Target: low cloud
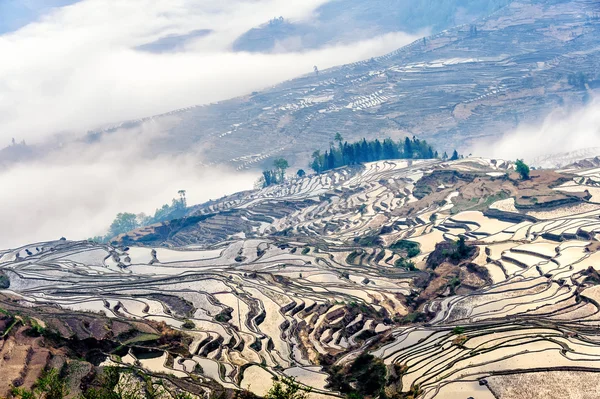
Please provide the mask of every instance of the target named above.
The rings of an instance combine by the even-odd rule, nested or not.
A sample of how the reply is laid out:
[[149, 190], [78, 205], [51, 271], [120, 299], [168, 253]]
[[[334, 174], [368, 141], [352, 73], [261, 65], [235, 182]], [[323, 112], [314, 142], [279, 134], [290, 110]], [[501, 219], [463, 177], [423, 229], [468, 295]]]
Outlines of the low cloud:
[[135, 1], [83, 0], [69, 6], [53, 9], [37, 21], [9, 34], [0, 35], [0, 147], [8, 145], [13, 137], [19, 142], [25, 138], [28, 144], [49, 140], [48, 147], [55, 148], [59, 141], [68, 144], [41, 159], [13, 165], [1, 170], [0, 218], [6, 227], [0, 231], [0, 248], [64, 236], [78, 240], [103, 233], [117, 212], [153, 213], [155, 208], [170, 201], [180, 189], [186, 189], [189, 203], [198, 203], [230, 193], [251, 188], [256, 176], [223, 168], [205, 167], [194, 149], [183, 155], [156, 155], [145, 147], [169, 127], [150, 122], [135, 130], [107, 135], [93, 145], [76, 141], [85, 131], [131, 119], [145, 117], [193, 105], [214, 102], [245, 94], [312, 71], [315, 64], [321, 69], [365, 59], [386, 53], [416, 40], [417, 36], [393, 33], [370, 39], [305, 52], [290, 43], [269, 54], [235, 52], [231, 49], [234, 41], [248, 30], [280, 15], [293, 22], [311, 21], [317, 8], [330, 0], [232, 0], [225, 2], [190, 0], [139, 0]]
[[507, 133], [500, 138], [495, 140], [477, 143], [470, 151], [473, 155], [505, 159], [524, 159], [530, 162], [542, 159], [548, 156], [581, 151], [584, 155], [586, 150], [595, 147], [600, 147], [600, 99], [596, 98], [586, 106], [578, 109], [556, 109], [547, 116], [541, 125], [521, 125], [515, 130]]
[[[3, 60], [0, 64], [0, 123], [3, 127], [0, 140], [8, 143], [11, 137], [31, 142], [58, 132], [80, 132], [106, 124], [149, 116], [192, 105], [214, 102], [245, 94], [312, 71], [313, 64], [321, 69], [386, 53], [413, 41], [418, 37], [400, 33], [389, 34], [373, 39], [311, 51], [286, 53], [255, 54], [232, 52], [231, 47], [236, 38], [251, 28], [281, 14], [291, 21], [310, 20], [316, 8], [328, 0], [232, 0], [225, 3], [184, 0], [144, 0], [134, 1], [84, 0], [73, 5], [56, 9], [36, 23], [32, 23], [13, 33], [0, 36], [0, 50]], [[146, 51], [148, 45], [162, 47], [167, 43], [168, 51]], [[180, 43], [174, 43], [175, 38], [186, 38]]]
[[237, 191], [252, 188], [256, 173], [234, 171], [226, 168], [205, 167], [193, 151], [186, 155], [146, 157], [149, 141], [162, 133], [164, 127], [150, 121], [137, 129], [116, 132], [93, 144], [74, 143], [39, 161], [18, 165], [0, 172], [0, 185], [4, 187], [0, 201], [0, 215], [4, 228], [0, 230], [0, 248], [20, 246], [26, 243], [56, 239], [64, 236], [70, 239], [81, 239], [106, 233], [107, 228], [117, 212], [128, 212], [153, 214], [156, 208], [176, 197], [179, 189], [187, 190], [188, 204], [199, 203]]

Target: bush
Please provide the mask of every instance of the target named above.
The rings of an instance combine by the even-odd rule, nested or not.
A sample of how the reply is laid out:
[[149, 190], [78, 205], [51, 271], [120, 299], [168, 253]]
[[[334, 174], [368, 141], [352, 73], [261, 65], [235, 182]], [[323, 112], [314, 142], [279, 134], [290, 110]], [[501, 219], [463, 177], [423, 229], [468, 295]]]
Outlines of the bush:
[[190, 330], [195, 328], [195, 324], [190, 320], [184, 320], [186, 321], [182, 324], [182, 328]]
[[425, 314], [420, 312], [412, 312], [414, 313], [410, 313], [404, 317], [401, 321], [402, 324], [408, 324], [421, 322], [425, 320]]
[[463, 328], [465, 327], [457, 326], [453, 328], [452, 333], [456, 335], [460, 335], [464, 333], [465, 329]]
[[233, 309], [223, 309], [216, 317], [215, 315], [215, 320], [222, 323], [225, 323], [232, 319], [232, 313]]
[[66, 379], [61, 377], [57, 369], [49, 369], [44, 371], [35, 384], [33, 391], [28, 390], [24, 388], [12, 388], [11, 393], [14, 397], [22, 399], [33, 399], [37, 398], [52, 399], [64, 399], [69, 393]]
[[291, 378], [284, 378], [280, 381], [276, 381], [272, 387], [265, 396], [265, 399], [307, 399], [310, 392], [310, 389], [303, 388], [297, 383], [293, 377]]
[[420, 254], [420, 248], [418, 243], [412, 241], [404, 240], [399, 240], [390, 246], [390, 249], [404, 252], [408, 258], [412, 258]]
[[378, 395], [382, 392], [386, 382], [387, 368], [381, 359], [376, 358], [372, 355], [365, 353], [360, 354], [349, 369], [349, 376], [351, 381], [355, 381], [356, 390], [363, 395], [370, 395], [374, 396]]
[[5, 274], [1, 273], [0, 274], [0, 289], [8, 289], [10, 286], [10, 281], [8, 277]]
[[358, 238], [354, 238], [354, 242], [361, 246], [371, 247], [376, 246], [381, 246], [383, 243], [382, 239], [377, 235], [373, 235], [368, 235]]
[[522, 180], [526, 180], [530, 178], [530, 170], [529, 166], [524, 163], [523, 160], [517, 160], [515, 163], [516, 170], [519, 174]]
[[414, 271], [418, 270], [413, 262], [404, 258], [400, 258], [395, 261], [395, 266], [399, 268], [403, 268], [410, 271]]
[[354, 263], [357, 258], [364, 253], [363, 252], [362, 250], [354, 250], [347, 256], [346, 261], [346, 262], [350, 264]]

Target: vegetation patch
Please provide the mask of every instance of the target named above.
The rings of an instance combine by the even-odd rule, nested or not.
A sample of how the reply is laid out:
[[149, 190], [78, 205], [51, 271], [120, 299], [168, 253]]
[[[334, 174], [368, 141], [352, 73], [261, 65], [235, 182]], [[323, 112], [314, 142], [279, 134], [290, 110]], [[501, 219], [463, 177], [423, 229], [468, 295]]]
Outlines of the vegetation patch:
[[215, 320], [218, 322], [225, 323], [231, 320], [232, 319], [232, 315], [233, 309], [229, 308], [223, 309], [220, 313], [215, 316]]
[[394, 262], [395, 267], [402, 268], [410, 271], [414, 271], [418, 270], [416, 267], [414, 262], [405, 258], [401, 257]]
[[0, 289], [8, 289], [10, 286], [10, 280], [6, 274], [4, 272], [0, 271]]
[[427, 260], [427, 268], [435, 270], [435, 268], [444, 262], [448, 262], [457, 265], [464, 261], [472, 258], [476, 252], [476, 247], [467, 244], [466, 240], [461, 236], [456, 242], [443, 242], [436, 244], [434, 251], [429, 256]]
[[[389, 138], [382, 141], [378, 139], [369, 141], [364, 138], [360, 141], [352, 143], [345, 142], [341, 135], [337, 133], [334, 139], [337, 143], [337, 146], [332, 146], [322, 154], [319, 150], [315, 151], [312, 155], [313, 160], [310, 165], [315, 172], [319, 173], [339, 167], [363, 163], [383, 160], [402, 159], [429, 159], [438, 158], [439, 155], [427, 141], [418, 139], [414, 137], [411, 139], [407, 137], [403, 140], [396, 142]], [[458, 155], [455, 150], [456, 158], [458, 160]]]
[[341, 392], [349, 396], [355, 397], [376, 397], [382, 394], [387, 381], [387, 370], [385, 365], [382, 360], [364, 352], [357, 357], [349, 366], [343, 367], [335, 365], [330, 368], [330, 388]]
[[384, 243], [380, 237], [381, 236], [374, 234], [376, 235], [369, 235], [355, 238], [354, 241], [357, 244], [364, 247], [369, 247], [380, 246]]
[[194, 322], [188, 319], [187, 321], [186, 319], [182, 325], [182, 328], [190, 330], [195, 328], [195, 326]]
[[418, 243], [412, 241], [406, 240], [399, 240], [390, 246], [390, 249], [403, 253], [406, 257], [411, 258], [419, 255], [421, 251], [420, 252], [420, 247]]

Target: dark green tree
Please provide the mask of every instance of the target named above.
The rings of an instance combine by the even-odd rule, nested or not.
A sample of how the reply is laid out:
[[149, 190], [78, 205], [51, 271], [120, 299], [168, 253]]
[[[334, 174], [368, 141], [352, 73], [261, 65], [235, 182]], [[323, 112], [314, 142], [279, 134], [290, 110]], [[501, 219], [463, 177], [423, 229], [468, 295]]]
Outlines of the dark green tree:
[[412, 144], [409, 138], [407, 137], [406, 136], [404, 143], [404, 149], [403, 154], [404, 152], [404, 158], [410, 159], [413, 158], [413, 153]]
[[283, 182], [285, 177], [285, 172], [286, 170], [289, 166], [288, 161], [283, 158], [279, 158], [275, 160], [274, 161], [274, 165], [279, 178], [279, 183]]
[[310, 166], [315, 172], [320, 173], [323, 171], [323, 167], [322, 158], [321, 154], [319, 150], [317, 150], [313, 152], [312, 156], [313, 160]]
[[343, 138], [341, 134], [340, 133], [336, 133], [335, 138], [334, 136], [334, 141], [338, 142], [338, 144], [340, 147], [342, 146]]
[[437, 158], [437, 152], [424, 140], [420, 140], [415, 137], [412, 140], [408, 138], [402, 141], [397, 143], [388, 138], [382, 141], [378, 139], [372, 141], [368, 141], [363, 138], [360, 142], [351, 143], [345, 142], [341, 144], [338, 137], [338, 148], [333, 145], [323, 154], [319, 151], [315, 151], [312, 156], [313, 159], [310, 166], [314, 171], [318, 173], [343, 166], [367, 162], [391, 159], [400, 159], [405, 158], [414, 159], [430, 159]]
[[515, 163], [515, 167], [517, 172], [520, 176], [522, 180], [526, 180], [530, 178], [530, 169], [528, 165], [523, 162], [524, 161], [518, 159]]

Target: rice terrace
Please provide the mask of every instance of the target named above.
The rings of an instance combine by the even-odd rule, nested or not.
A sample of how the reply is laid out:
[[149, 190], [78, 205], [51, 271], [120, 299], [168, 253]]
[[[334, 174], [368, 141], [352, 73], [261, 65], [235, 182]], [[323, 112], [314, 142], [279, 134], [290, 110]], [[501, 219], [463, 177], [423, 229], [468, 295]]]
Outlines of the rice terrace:
[[119, 366], [130, 371], [116, 382], [141, 389], [143, 381], [159, 382], [164, 392], [187, 392], [195, 396], [232, 395], [242, 389], [249, 395], [266, 395], [275, 380], [292, 379], [313, 398], [338, 397], [353, 393], [368, 397], [429, 398], [587, 398], [600, 388], [597, 373], [600, 368], [600, 275], [596, 269], [600, 255], [597, 233], [600, 229], [600, 169], [574, 166], [558, 170], [532, 170], [529, 180], [521, 180], [511, 162], [467, 157], [456, 161], [422, 160], [382, 161], [342, 168], [227, 197], [193, 208], [185, 218], [145, 227], [115, 238], [110, 244], [65, 240], [37, 243], [1, 253], [3, 328], [0, 357], [3, 373], [0, 396], [7, 396], [14, 387], [30, 388], [50, 365], [64, 371], [71, 396], [83, 393], [108, 367]]
[[0, 363], [0, 399], [600, 399], [600, 0], [0, 0]]

